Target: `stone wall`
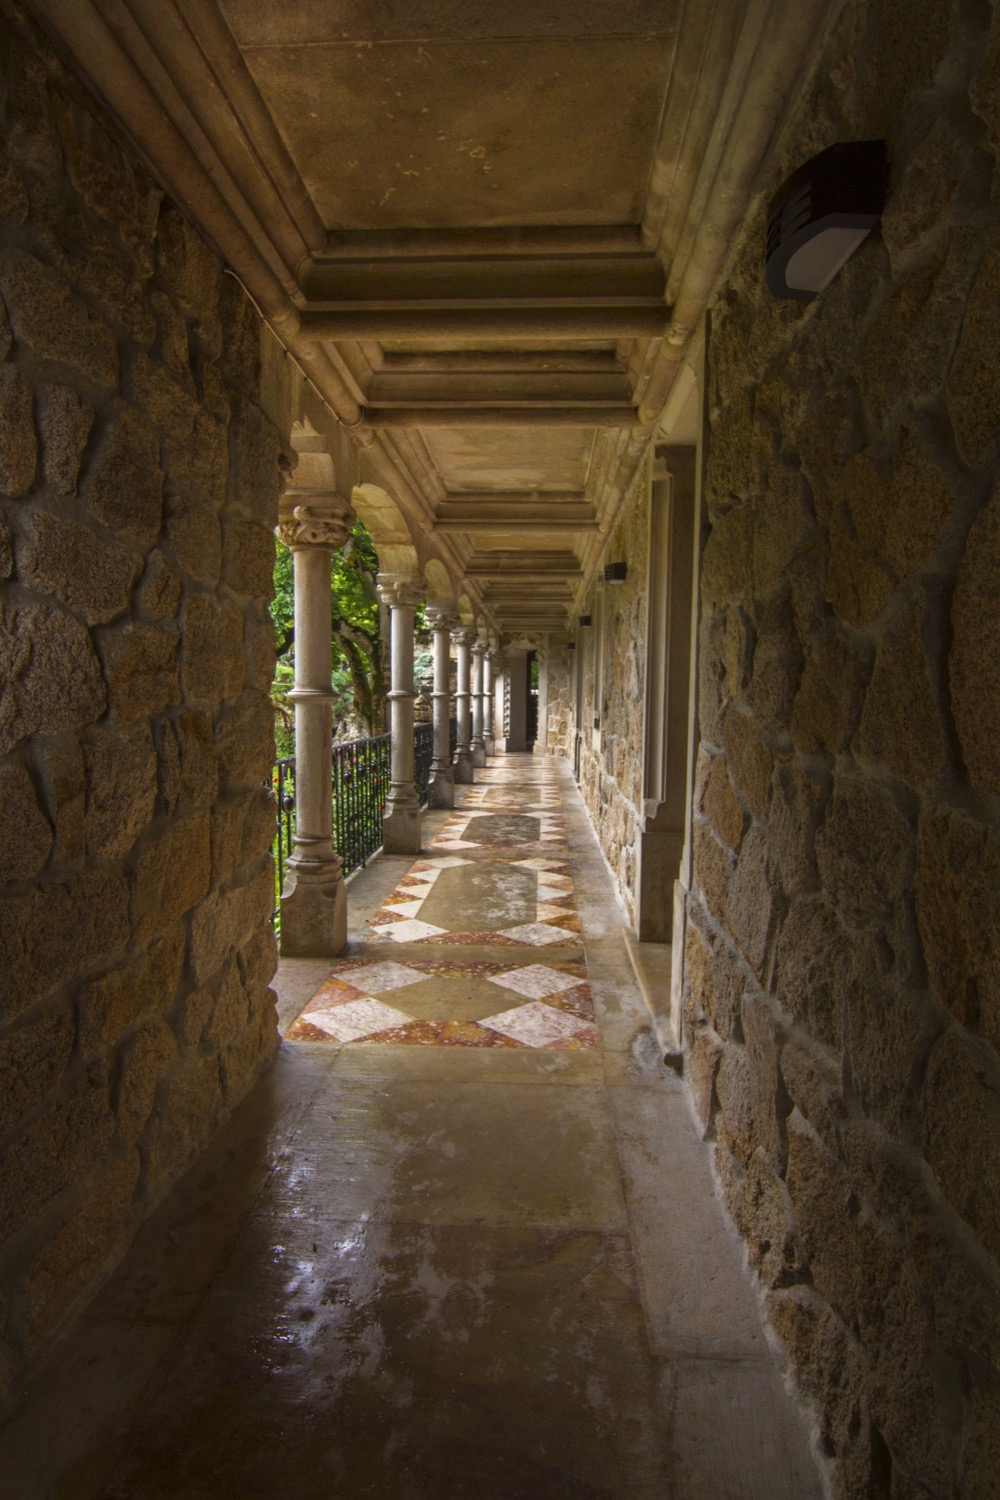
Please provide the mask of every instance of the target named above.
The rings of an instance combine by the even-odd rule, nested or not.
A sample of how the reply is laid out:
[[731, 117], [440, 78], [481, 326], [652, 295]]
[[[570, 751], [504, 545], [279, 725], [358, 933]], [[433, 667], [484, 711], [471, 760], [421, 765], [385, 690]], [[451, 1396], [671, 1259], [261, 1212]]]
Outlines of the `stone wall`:
[[[580, 647], [584, 652], [583, 738], [580, 765], [580, 789], [600, 844], [613, 874], [629, 920], [633, 922], [637, 880], [636, 850], [642, 799], [643, 707], [645, 684], [646, 586], [649, 516], [649, 479], [646, 466], [642, 464], [626, 496], [615, 535], [601, 563], [625, 560], [629, 570], [625, 585], [605, 586], [603, 580], [585, 607], [594, 620], [594, 627], [580, 632]], [[604, 635], [601, 703], [595, 704], [595, 662], [600, 628]], [[600, 723], [599, 742], [591, 732], [596, 717]]]
[[885, 137], [891, 157], [891, 198], [882, 224], [814, 305], [772, 301], [762, 287], [763, 208], [753, 217], [711, 317], [706, 501], [711, 530], [701, 568], [700, 753], [686, 952], [688, 1074], [704, 1129], [714, 1136], [720, 1181], [800, 1386], [814, 1402], [842, 1496], [986, 1498], [1000, 1476], [1000, 386], [1000, 26], [987, 5], [859, 0], [845, 7], [807, 97], [783, 135], [772, 184], [831, 141]]
[[174, 1181], [251, 1083], [275, 1046], [271, 873], [272, 801], [264, 786], [273, 753], [270, 688], [274, 639], [268, 615], [279, 476], [279, 437], [258, 406], [260, 324], [246, 297], [11, 6], [0, 10], [3, 127], [0, 137], [0, 607], [0, 1072], [0, 1397], [17, 1371], [118, 1258], [135, 1224]]
[[575, 729], [574, 706], [575, 668], [575, 652], [568, 650], [564, 645], [548, 646], [546, 653], [548, 723], [547, 754], [573, 759]]

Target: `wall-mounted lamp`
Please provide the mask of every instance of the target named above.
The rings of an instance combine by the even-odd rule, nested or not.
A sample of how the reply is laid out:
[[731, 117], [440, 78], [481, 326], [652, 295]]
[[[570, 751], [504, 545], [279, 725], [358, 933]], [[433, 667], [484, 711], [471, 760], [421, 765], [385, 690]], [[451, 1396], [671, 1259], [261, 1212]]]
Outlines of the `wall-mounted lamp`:
[[604, 569], [604, 580], [607, 585], [620, 585], [625, 583], [627, 578], [627, 564], [624, 560], [607, 564]]
[[592, 616], [588, 614], [586, 615], [581, 615], [578, 620], [578, 623], [581, 628], [590, 628], [592, 625]]
[[576, 643], [572, 641], [567, 643], [566, 649], [571, 652], [575, 651], [576, 647]]
[[825, 289], [877, 222], [883, 210], [887, 190], [888, 164], [884, 140], [839, 143], [821, 152], [791, 175], [772, 199], [768, 209], [765, 260], [766, 285], [776, 298], [810, 301]]

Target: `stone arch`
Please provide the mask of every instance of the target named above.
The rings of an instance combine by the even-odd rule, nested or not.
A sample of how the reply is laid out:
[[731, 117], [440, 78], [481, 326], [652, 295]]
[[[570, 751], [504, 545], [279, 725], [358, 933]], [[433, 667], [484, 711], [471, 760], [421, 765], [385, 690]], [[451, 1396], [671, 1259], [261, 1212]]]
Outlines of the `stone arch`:
[[424, 567], [425, 596], [427, 603], [450, 606], [454, 605], [454, 589], [450, 578], [443, 564], [438, 559], [430, 559]]
[[417, 550], [402, 512], [388, 494], [376, 484], [364, 483], [355, 486], [352, 492], [352, 505], [371, 536], [377, 553], [381, 572], [415, 578], [421, 575]]

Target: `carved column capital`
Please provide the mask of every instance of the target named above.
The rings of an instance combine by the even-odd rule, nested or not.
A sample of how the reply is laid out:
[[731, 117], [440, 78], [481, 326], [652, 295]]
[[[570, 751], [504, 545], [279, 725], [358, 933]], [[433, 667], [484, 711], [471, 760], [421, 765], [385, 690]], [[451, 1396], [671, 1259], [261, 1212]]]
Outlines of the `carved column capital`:
[[293, 550], [309, 547], [316, 547], [332, 551], [339, 550], [347, 540], [355, 519], [354, 514], [339, 495], [306, 498], [294, 492], [287, 492], [282, 499], [279, 513], [278, 536], [285, 545]]
[[451, 631], [452, 639], [456, 645], [463, 646], [471, 646], [478, 636], [475, 627], [467, 625], [461, 625]]
[[423, 588], [420, 580], [409, 576], [384, 573], [377, 574], [376, 584], [378, 595], [382, 603], [391, 608], [396, 607], [417, 606], [423, 599]]
[[452, 610], [446, 606], [430, 604], [425, 607], [425, 617], [430, 628], [435, 631], [442, 630], [452, 632], [457, 623], [457, 618]]

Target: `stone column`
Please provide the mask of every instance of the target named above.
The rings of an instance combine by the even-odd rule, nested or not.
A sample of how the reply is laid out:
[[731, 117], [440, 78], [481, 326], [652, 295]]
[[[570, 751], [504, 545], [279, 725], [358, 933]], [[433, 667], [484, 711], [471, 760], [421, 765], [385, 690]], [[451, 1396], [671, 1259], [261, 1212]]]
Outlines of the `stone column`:
[[456, 622], [454, 616], [441, 606], [428, 606], [425, 613], [433, 634], [434, 686], [432, 695], [433, 715], [433, 756], [428, 793], [428, 805], [432, 808], [454, 808], [454, 779], [449, 750], [450, 726], [450, 633]]
[[377, 580], [379, 598], [390, 610], [391, 687], [387, 696], [390, 704], [390, 787], [383, 818], [383, 852], [387, 854], [418, 854], [421, 846], [421, 827], [420, 808], [415, 786], [414, 727], [414, 609], [421, 596], [420, 581], [406, 577], [379, 573]]
[[332, 844], [332, 652], [330, 622], [331, 554], [345, 542], [355, 518], [345, 499], [337, 494], [310, 495], [307, 503], [295, 503], [302, 496], [293, 492], [284, 497], [278, 535], [294, 554], [295, 686], [288, 696], [294, 704], [296, 727], [295, 833], [280, 903], [281, 917], [280, 949], [284, 956], [329, 957], [342, 953], [347, 941], [347, 901], [341, 861]]
[[484, 744], [487, 757], [495, 756], [496, 751], [494, 725], [495, 719], [495, 702], [494, 665], [497, 654], [495, 647], [490, 647], [485, 653], [483, 659]]
[[484, 735], [484, 696], [483, 692], [484, 670], [484, 656], [488, 645], [484, 638], [477, 637], [472, 644], [472, 729], [471, 745], [472, 763], [474, 768], [484, 768], [486, 763], [486, 755]]
[[457, 742], [454, 760], [454, 783], [459, 784], [470, 784], [474, 782], [471, 745], [470, 716], [470, 646], [475, 637], [475, 630], [470, 627], [462, 626], [452, 632], [452, 638], [456, 646], [456, 690]]

